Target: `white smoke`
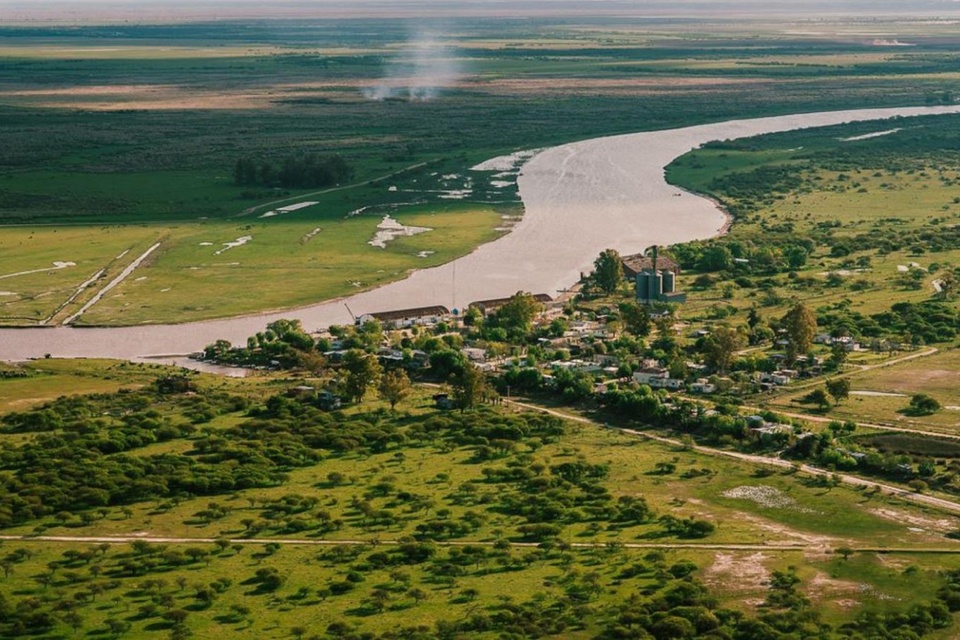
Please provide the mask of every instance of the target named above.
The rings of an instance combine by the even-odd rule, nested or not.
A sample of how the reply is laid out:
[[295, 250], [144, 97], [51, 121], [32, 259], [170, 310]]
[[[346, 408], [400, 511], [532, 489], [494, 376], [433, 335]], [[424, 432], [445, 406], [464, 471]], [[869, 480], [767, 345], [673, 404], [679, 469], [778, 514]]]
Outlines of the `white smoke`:
[[363, 96], [378, 101], [393, 98], [414, 101], [427, 101], [437, 98], [443, 90], [453, 87], [463, 75], [463, 71], [453, 49], [445, 43], [433, 32], [423, 31], [412, 35], [403, 48], [403, 52], [386, 64], [384, 68], [384, 76], [376, 85], [363, 89]]

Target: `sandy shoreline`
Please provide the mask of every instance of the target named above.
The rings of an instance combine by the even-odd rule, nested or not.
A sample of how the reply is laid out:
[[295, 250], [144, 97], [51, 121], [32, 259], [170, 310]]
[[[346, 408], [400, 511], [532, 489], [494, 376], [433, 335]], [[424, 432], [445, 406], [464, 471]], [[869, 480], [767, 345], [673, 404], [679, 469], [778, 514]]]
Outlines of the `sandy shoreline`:
[[588, 140], [546, 149], [525, 163], [517, 184], [527, 213], [510, 233], [451, 263], [414, 272], [409, 278], [339, 300], [279, 312], [184, 324], [110, 328], [48, 328], [0, 329], [0, 360], [17, 361], [49, 355], [56, 357], [103, 357], [135, 360], [156, 354], [197, 352], [220, 337], [241, 344], [269, 322], [281, 318], [299, 318], [308, 330], [353, 321], [344, 303], [357, 314], [439, 304], [458, 309], [476, 300], [507, 296], [519, 290], [555, 295], [576, 281], [603, 249], [613, 248], [623, 253], [639, 252], [652, 244], [666, 245], [713, 237], [722, 231], [728, 219], [711, 201], [690, 193], [677, 197], [678, 189], [664, 182], [664, 168], [675, 158], [707, 142], [853, 121], [960, 112], [960, 106], [877, 109], [816, 113], [732, 121], [671, 130], [622, 135]]

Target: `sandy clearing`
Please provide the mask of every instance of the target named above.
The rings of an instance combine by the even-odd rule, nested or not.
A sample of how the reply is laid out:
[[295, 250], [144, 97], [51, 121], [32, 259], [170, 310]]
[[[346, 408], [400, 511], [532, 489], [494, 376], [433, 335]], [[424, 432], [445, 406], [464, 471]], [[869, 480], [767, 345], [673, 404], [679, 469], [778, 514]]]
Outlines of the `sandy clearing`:
[[306, 201], [282, 207], [278, 207], [277, 209], [267, 212], [259, 216], [261, 218], [266, 218], [278, 216], [287, 213], [295, 212], [305, 208], [311, 207], [320, 203], [314, 201]]
[[[106, 269], [100, 269], [87, 280], [80, 284], [71, 296], [65, 301], [49, 316], [40, 322], [41, 325], [47, 325], [60, 313], [77, 299], [87, 288], [91, 286], [105, 274]], [[119, 257], [127, 254], [129, 250], [122, 252]]]
[[322, 231], [322, 227], [317, 227], [312, 230], [304, 235], [301, 239], [301, 243], [309, 242], [312, 239]]
[[400, 223], [389, 215], [385, 215], [378, 226], [374, 238], [367, 243], [374, 247], [385, 249], [388, 243], [400, 237], [408, 237], [432, 231], [433, 229], [425, 227], [406, 226]]
[[779, 540], [767, 540], [766, 544], [774, 547], [779, 546], [786, 546], [803, 545], [811, 555], [825, 556], [830, 555], [833, 549], [846, 543], [845, 540], [835, 537], [804, 532], [799, 531], [788, 526], [765, 518], [744, 512], [737, 512], [737, 519], [749, 522], [758, 529], [784, 537]]
[[[827, 597], [834, 597], [841, 594], [864, 593], [872, 590], [871, 586], [866, 584], [830, 578], [827, 574], [818, 571], [805, 585], [805, 589], [811, 598], [815, 599], [821, 599]], [[854, 606], [859, 603], [853, 600], [845, 601], [836, 603], [843, 607]]]
[[221, 249], [214, 252], [214, 255], [221, 255], [225, 252], [231, 249], [242, 246], [253, 240], [253, 237], [248, 235], [236, 239], [235, 241], [222, 243], [224, 247]]
[[[765, 78], [740, 78], [713, 76], [686, 77], [682, 76], [659, 76], [644, 78], [615, 78], [605, 79], [565, 78], [533, 79], [502, 79], [478, 81], [468, 86], [481, 90], [504, 94], [596, 93], [626, 95], [634, 93], [660, 93], [669, 89], [702, 87], [706, 88], [739, 87], [746, 85], [770, 82]], [[624, 63], [616, 66], [634, 66], [634, 63]]]
[[145, 93], [180, 90], [176, 85], [164, 85], [142, 84], [140, 85], [108, 85], [74, 86], [39, 89], [9, 90], [0, 92], [0, 96], [35, 97], [81, 96], [114, 96], [141, 95]]
[[98, 329], [0, 329], [0, 360], [21, 360], [50, 353], [59, 357], [111, 357], [135, 360], [151, 354], [192, 353], [221, 338], [240, 344], [278, 318], [299, 318], [308, 330], [353, 322], [344, 302], [356, 313], [442, 304], [450, 308], [460, 308], [472, 301], [507, 296], [519, 290], [554, 295], [576, 281], [603, 249], [612, 248], [622, 253], [636, 253], [653, 244], [666, 245], [715, 236], [726, 222], [723, 214], [711, 201], [689, 194], [677, 199], [677, 189], [663, 181], [664, 168], [678, 156], [709, 141], [747, 137], [760, 134], [856, 121], [960, 112], [960, 105], [937, 107], [914, 107], [814, 113], [724, 122], [670, 130], [629, 134], [582, 141], [547, 149], [526, 162], [517, 181], [526, 213], [512, 232], [451, 263], [413, 272], [407, 279], [347, 297], [297, 309], [179, 325], [161, 325]]
[[726, 552], [718, 552], [715, 556], [713, 564], [704, 570], [704, 580], [708, 585], [721, 587], [729, 591], [756, 591], [764, 588], [769, 584], [770, 573], [764, 564], [768, 557], [761, 552], [751, 554]]
[[903, 524], [907, 524], [919, 527], [922, 532], [931, 531], [941, 533], [952, 531], [960, 528], [960, 519], [954, 518], [929, 518], [889, 508], [875, 508], [868, 511], [882, 518]]
[[764, 485], [743, 485], [724, 491], [721, 495], [728, 498], [747, 500], [753, 502], [759, 506], [772, 509], [785, 509], [798, 511], [806, 513], [814, 513], [812, 510], [799, 506], [795, 500], [775, 487]]
[[863, 396], [870, 397], [906, 397], [906, 394], [890, 392], [886, 392], [865, 390], [858, 390], [854, 391], [850, 391], [851, 395]]

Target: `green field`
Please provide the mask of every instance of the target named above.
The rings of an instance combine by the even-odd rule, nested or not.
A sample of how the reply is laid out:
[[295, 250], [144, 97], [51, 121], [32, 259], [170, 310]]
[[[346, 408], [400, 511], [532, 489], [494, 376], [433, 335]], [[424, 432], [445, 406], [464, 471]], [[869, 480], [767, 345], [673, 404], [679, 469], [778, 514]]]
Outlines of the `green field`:
[[[851, 398], [830, 410], [830, 417], [842, 420], [851, 420], [905, 428], [955, 434], [960, 433], [960, 396], [956, 382], [957, 374], [960, 369], [960, 353], [954, 349], [931, 356], [920, 358], [891, 367], [874, 369], [860, 373], [853, 371], [849, 375], [852, 385]], [[926, 416], [914, 416], [905, 411], [911, 396], [918, 393], [928, 394], [935, 398], [944, 408], [936, 413]], [[768, 403], [772, 407], [783, 410], [798, 410], [801, 406], [794, 403], [805, 393], [797, 392], [785, 394]]]
[[[100, 324], [175, 322], [298, 306], [400, 278], [410, 270], [452, 259], [495, 237], [496, 216], [471, 212], [517, 206], [516, 189], [491, 186], [492, 175], [469, 173], [468, 168], [496, 155], [603, 135], [687, 125], [752, 115], [949, 101], [960, 85], [953, 71], [956, 54], [942, 50], [945, 26], [893, 21], [885, 26], [911, 34], [917, 46], [895, 52], [855, 41], [797, 35], [796, 25], [664, 22], [654, 28], [643, 22], [584, 18], [582, 22], [471, 20], [435, 44], [452, 76], [430, 101], [409, 100], [401, 93], [377, 102], [364, 94], [419, 71], [408, 22], [380, 20], [313, 22], [306, 31], [299, 24], [275, 20], [270, 29], [232, 24], [150, 25], [75, 29], [10, 27], [0, 31], [0, 130], [5, 140], [0, 158], [0, 276], [71, 260], [78, 267], [0, 281], [0, 323], [61, 322], [126, 264], [115, 257], [161, 240], [165, 243], [148, 265], [77, 321]], [[354, 169], [351, 183], [320, 190], [237, 187], [231, 172], [239, 156], [281, 163], [297, 153], [338, 154]], [[386, 206], [411, 203], [400, 215], [434, 214], [437, 230], [380, 253], [365, 248], [370, 226]], [[245, 234], [255, 238], [220, 264], [200, 249], [199, 242], [225, 243]], [[264, 222], [258, 218], [279, 200], [320, 202], [315, 208]], [[55, 313], [80, 284], [105, 267], [108, 274], [59, 314]], [[211, 302], [207, 292], [212, 284], [229, 292], [255, 289], [271, 293], [253, 300], [230, 295]], [[857, 22], [820, 25], [824, 33], [859, 33], [868, 26]], [[458, 208], [438, 192], [470, 190]], [[465, 214], [455, 225], [438, 221], [455, 209]], [[316, 227], [325, 229], [307, 244], [293, 244]], [[358, 221], [344, 215], [371, 206]], [[824, 209], [845, 204], [838, 201], [815, 205]], [[416, 256], [422, 250], [436, 252], [426, 259]]]
[[[850, 354], [850, 364], [867, 365], [878, 363], [881, 349], [870, 350], [870, 345], [887, 340], [922, 346], [926, 343], [950, 341], [957, 329], [947, 321], [943, 328], [930, 327], [920, 337], [908, 330], [895, 331], [890, 314], [893, 305], [942, 303], [955, 310], [955, 292], [937, 289], [960, 262], [960, 252], [954, 239], [960, 218], [960, 161], [953, 148], [955, 116], [904, 123], [897, 121], [852, 124], [710, 144], [675, 161], [668, 170], [669, 181], [718, 198], [732, 213], [735, 221], [728, 236], [709, 244], [695, 243], [675, 250], [692, 268], [684, 278], [692, 302], [683, 309], [686, 317], [693, 320], [720, 319], [754, 308], [765, 320], [779, 319], [789, 306], [801, 300], [817, 310], [823, 332], [850, 331], [863, 343], [864, 351]], [[693, 262], [709, 246], [721, 246], [749, 259], [720, 282], [715, 275], [698, 280], [704, 271]], [[788, 248], [803, 254], [798, 265], [788, 265]]]
[[[185, 321], [242, 314], [251, 310], [250, 282], [269, 283], [253, 303], [258, 310], [286, 308], [341, 296], [404, 277], [412, 269], [437, 265], [470, 252], [475, 246], [498, 237], [503, 215], [517, 210], [478, 205], [439, 205], [432, 207], [411, 207], [395, 217], [402, 224], [433, 229], [420, 235], [394, 240], [384, 249], [366, 244], [374, 237], [380, 217], [329, 218], [292, 213], [272, 219], [229, 222], [214, 221], [163, 226], [157, 224], [86, 229], [37, 227], [11, 229], [0, 234], [0, 246], [12, 247], [0, 255], [0, 272], [13, 273], [26, 267], [41, 269], [58, 261], [70, 261], [76, 266], [0, 280], [6, 290], [0, 308], [7, 322], [25, 324], [52, 317], [61, 320], [76, 312], [97, 290], [90, 288], [64, 307], [82, 283], [102, 269], [106, 270], [98, 282], [102, 287], [154, 243], [159, 241], [161, 248], [75, 323], [79, 324], [130, 324]], [[226, 244], [247, 236], [250, 242], [215, 255]]]
[[[452, 625], [475, 637], [493, 637], [510, 628], [527, 636], [592, 637], [609, 633], [619, 609], [638, 599], [654, 603], [686, 585], [703, 585], [718, 601], [706, 607], [750, 616], [788, 615], [759, 605], [769, 594], [770, 573], [796, 566], [800, 593], [811, 601], [825, 624], [840, 625], [867, 611], [885, 615], [935, 598], [944, 571], [960, 567], [954, 542], [943, 537], [952, 519], [885, 496], [841, 487], [825, 488], [801, 475], [763, 472], [761, 467], [658, 444], [594, 425], [566, 423], [535, 414], [484, 409], [463, 414], [438, 412], [430, 406], [431, 389], [419, 390], [393, 413], [375, 399], [337, 414], [324, 414], [281, 396], [296, 381], [270, 377], [243, 381], [191, 375], [198, 391], [180, 396], [132, 389], [169, 370], [90, 362], [53, 361], [30, 366], [31, 378], [0, 379], [27, 397], [41, 397], [49, 376], [60, 376], [64, 392], [87, 392], [81, 379], [125, 379], [125, 392], [59, 401], [4, 419], [3, 456], [7, 470], [17, 469], [19, 449], [38, 445], [55, 452], [62, 438], [99, 444], [96, 456], [78, 449], [56, 464], [63, 470], [47, 487], [24, 485], [20, 492], [36, 505], [30, 509], [6, 496], [3, 535], [26, 535], [0, 545], [5, 577], [0, 583], [6, 632], [68, 635], [72, 632], [146, 637], [186, 630], [196, 636], [285, 637], [329, 633], [333, 622], [376, 635], [418, 623], [425, 635]], [[687, 538], [665, 531], [661, 516], [712, 522], [716, 531], [702, 538]], [[96, 507], [78, 506], [94, 495], [63, 496], [83, 468], [85, 487], [101, 487], [110, 495]], [[541, 539], [523, 530], [545, 508], [555, 530]], [[641, 498], [654, 515], [631, 521], [621, 500]], [[48, 463], [40, 454], [30, 465], [33, 474], [45, 474]], [[137, 478], [134, 470], [161, 463], [149, 477]], [[671, 474], [654, 473], [657, 462], [676, 464]], [[62, 428], [41, 427], [54, 414], [64, 419]], [[46, 540], [34, 536], [75, 536], [75, 542]], [[846, 561], [833, 552], [846, 546], [854, 551]], [[926, 637], [950, 638], [953, 625]], [[229, 488], [231, 476], [253, 486]], [[522, 608], [524, 622], [504, 614]], [[539, 482], [553, 488], [530, 493]], [[510, 481], [500, 474], [525, 471]]]

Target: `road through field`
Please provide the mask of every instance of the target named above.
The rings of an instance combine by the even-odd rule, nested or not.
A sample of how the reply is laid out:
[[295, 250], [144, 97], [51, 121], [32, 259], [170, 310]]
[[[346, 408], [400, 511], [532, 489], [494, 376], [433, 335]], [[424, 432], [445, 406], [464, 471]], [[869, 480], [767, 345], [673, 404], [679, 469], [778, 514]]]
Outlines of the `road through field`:
[[[707, 142], [846, 122], [960, 112], [960, 105], [941, 107], [913, 107], [814, 113], [724, 122], [664, 131], [638, 133], [587, 140], [551, 148], [537, 154], [525, 164], [517, 183], [526, 213], [510, 233], [451, 263], [414, 272], [406, 279], [342, 299], [285, 311], [178, 325], [158, 325], [112, 328], [52, 328], [0, 329], [0, 360], [17, 361], [49, 354], [55, 357], [107, 357], [135, 360], [150, 356], [196, 352], [220, 337], [240, 344], [271, 321], [281, 318], [299, 318], [308, 330], [353, 321], [345, 303], [357, 314], [433, 305], [462, 308], [473, 301], [508, 296], [520, 290], [553, 295], [575, 282], [603, 249], [613, 248], [623, 253], [638, 252], [653, 244], [664, 245], [711, 237], [721, 232], [726, 217], [710, 200], [680, 191], [664, 182], [664, 168], [675, 158]], [[890, 129], [890, 123], [878, 123], [878, 128]]]
[[[730, 458], [753, 464], [796, 470], [811, 475], [834, 478], [845, 484], [872, 489], [876, 489], [908, 501], [932, 507], [955, 514], [960, 514], [960, 502], [952, 500], [910, 491], [899, 487], [848, 474], [832, 472], [813, 466], [770, 456], [752, 454], [698, 445], [690, 445], [691, 450], [710, 456]], [[656, 435], [648, 431], [640, 431], [603, 424], [575, 414], [517, 401], [505, 400], [508, 404], [521, 408], [548, 414], [567, 420], [611, 428], [615, 428], [624, 433], [680, 448], [688, 446], [678, 440]]]

